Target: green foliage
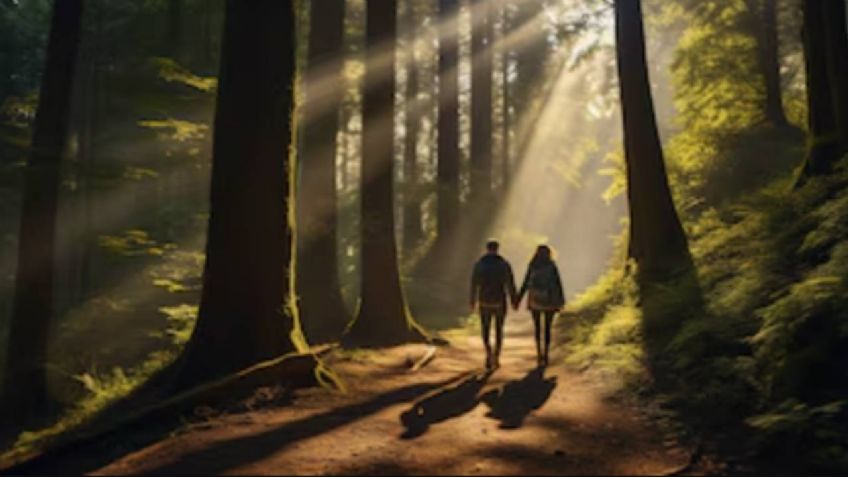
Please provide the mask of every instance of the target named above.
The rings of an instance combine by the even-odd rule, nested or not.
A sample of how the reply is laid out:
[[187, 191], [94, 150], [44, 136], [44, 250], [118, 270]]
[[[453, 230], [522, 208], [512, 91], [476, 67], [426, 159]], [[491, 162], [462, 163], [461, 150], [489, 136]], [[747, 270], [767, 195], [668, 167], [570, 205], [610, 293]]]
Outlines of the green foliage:
[[203, 139], [210, 127], [205, 124], [170, 118], [165, 120], [151, 120], [139, 121], [137, 125], [154, 130], [161, 131], [160, 139], [175, 141], [181, 143]]
[[676, 98], [675, 104], [688, 131], [699, 133], [706, 131], [718, 132], [724, 130], [736, 131], [747, 127], [761, 117], [760, 105], [764, 100], [764, 92], [758, 80], [757, 61], [757, 42], [748, 23], [750, 19], [744, 0], [732, 0], [713, 4], [714, 10], [706, 14], [691, 13], [687, 15], [690, 25], [686, 30], [677, 50], [673, 68]]
[[[574, 305], [583, 322], [568, 333], [572, 351], [569, 363], [585, 368], [632, 370], [655, 355], [662, 358], [663, 367], [652, 369], [654, 379], [671, 398], [669, 402], [694, 425], [709, 429], [746, 422], [760, 452], [795, 453], [814, 468], [830, 472], [846, 470], [848, 442], [845, 406], [848, 396], [844, 363], [848, 360], [848, 166], [847, 157], [836, 174], [809, 182], [800, 189], [792, 189], [789, 174], [726, 205], [703, 208], [697, 216], [692, 211], [684, 215], [703, 302], [685, 303], [693, 297], [686, 282], [674, 284], [637, 304], [635, 290], [628, 291], [622, 271], [612, 271]], [[646, 340], [656, 334], [649, 325], [659, 317], [678, 322], [666, 347], [654, 350]]]
[[211, 77], [204, 77], [194, 74], [171, 58], [159, 57], [151, 58], [151, 61], [158, 69], [159, 77], [167, 83], [177, 83], [197, 90], [201, 92], [208, 93], [214, 92], [217, 87], [217, 78]]
[[22, 433], [10, 450], [0, 456], [0, 461], [15, 455], [28, 453], [44, 447], [66, 433], [72, 432], [88, 423], [109, 405], [125, 397], [159, 371], [171, 363], [176, 357], [178, 353], [161, 351], [151, 354], [146, 361], [129, 371], [125, 371], [121, 368], [115, 367], [108, 373], [100, 373], [95, 369], [73, 377], [86, 390], [87, 395], [66, 412], [55, 424], [46, 428]]
[[166, 331], [175, 345], [183, 345], [188, 342], [197, 319], [199, 308], [197, 305], [187, 304], [183, 304], [175, 306], [168, 306], [160, 307], [159, 311], [168, 317], [169, 327]]
[[610, 380], [619, 380], [623, 386], [634, 387], [645, 385], [647, 376], [644, 364], [644, 353], [642, 343], [642, 311], [637, 304], [637, 288], [632, 276], [625, 275], [622, 268], [614, 268], [570, 304], [566, 316], [577, 316], [577, 321], [571, 319], [559, 320], [560, 333], [567, 337], [568, 353], [566, 364], [584, 370], [591, 370], [602, 373]]
[[153, 279], [153, 285], [164, 288], [171, 293], [179, 293], [199, 291], [201, 287], [202, 269], [205, 259], [205, 255], [197, 251], [184, 251], [176, 250], [168, 254], [167, 259], [152, 269], [150, 273]]
[[38, 102], [38, 95], [32, 94], [20, 97], [18, 96], [8, 96], [0, 102], [0, 119], [7, 124], [21, 128], [25, 128], [34, 120]]
[[175, 244], [158, 242], [150, 238], [148, 231], [133, 229], [125, 231], [122, 235], [104, 235], [100, 237], [99, 242], [100, 246], [116, 254], [129, 257], [149, 255], [152, 256], [162, 256], [168, 251], [176, 248]]
[[[759, 13], [750, 11], [754, 3], [746, 0], [731, 0], [723, 2], [689, 2], [665, 10], [664, 21], [685, 26], [671, 69], [674, 88], [674, 105], [677, 112], [676, 122], [680, 129], [666, 144], [666, 157], [678, 207], [682, 211], [695, 211], [733, 201], [746, 193], [756, 190], [778, 177], [784, 176], [794, 167], [803, 148], [803, 138], [799, 128], [777, 129], [765, 122], [766, 91], [761, 71], [758, 39], [761, 21]], [[786, 45], [781, 45], [781, 60], [784, 71], [783, 101], [787, 116], [794, 125], [802, 124], [806, 117], [803, 85], [795, 71], [801, 68], [802, 59], [788, 40]], [[787, 12], [786, 18], [780, 18], [781, 24], [794, 24]], [[788, 37], [790, 32], [782, 32], [783, 37]]]
[[[835, 401], [813, 406], [791, 399], [779, 404], [769, 412], [753, 416], [747, 419], [748, 424], [759, 431], [759, 444], [777, 454], [798, 454], [815, 472], [832, 473], [838, 469], [848, 469], [848, 441], [844, 427], [848, 402], [844, 400]], [[809, 442], [817, 442], [816, 446], [810, 448]]]

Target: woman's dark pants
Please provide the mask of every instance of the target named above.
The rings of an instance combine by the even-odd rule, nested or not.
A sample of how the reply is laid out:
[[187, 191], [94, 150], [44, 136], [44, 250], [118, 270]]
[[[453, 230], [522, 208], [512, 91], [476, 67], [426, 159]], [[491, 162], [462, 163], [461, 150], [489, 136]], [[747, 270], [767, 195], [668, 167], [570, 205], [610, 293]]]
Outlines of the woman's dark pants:
[[[550, 345], [552, 323], [557, 312], [553, 310], [531, 310], [535, 328], [535, 340], [539, 362], [541, 364], [547, 365]], [[544, 318], [544, 327], [545, 331], [544, 342], [544, 354], [542, 353], [541, 344], [541, 322], [543, 316]]]

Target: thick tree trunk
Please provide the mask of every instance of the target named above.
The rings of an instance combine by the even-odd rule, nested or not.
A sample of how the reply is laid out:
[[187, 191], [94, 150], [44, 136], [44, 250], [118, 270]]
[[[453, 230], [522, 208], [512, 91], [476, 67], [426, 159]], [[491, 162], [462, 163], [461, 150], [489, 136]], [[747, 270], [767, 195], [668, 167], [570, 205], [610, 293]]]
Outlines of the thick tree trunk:
[[394, 70], [396, 62], [397, 0], [366, 0], [366, 68], [363, 101], [363, 144], [361, 186], [361, 299], [358, 312], [344, 339], [346, 345], [377, 346], [396, 344], [424, 337], [408, 311], [400, 281], [394, 219], [394, 195], [393, 114], [396, 85]]
[[305, 130], [298, 199], [298, 284], [299, 304], [304, 331], [310, 342], [316, 343], [340, 338], [350, 318], [342, 298], [338, 273], [336, 171], [336, 154], [339, 125], [339, 109], [344, 89], [336, 87], [342, 80], [345, 0], [313, 0], [312, 5], [307, 76], [304, 86], [306, 98], [304, 109]]
[[685, 236], [673, 202], [666, 174], [662, 148], [658, 132], [646, 61], [644, 29], [642, 19], [641, 0], [615, 0], [617, 54], [624, 133], [630, 219], [629, 256], [637, 262], [640, 282], [644, 284], [667, 279], [681, 272], [691, 270], [692, 264]]
[[803, 40], [805, 59], [808, 113], [808, 128], [810, 137], [803, 172], [800, 183], [807, 177], [828, 173], [831, 169], [838, 155], [837, 131], [831, 82], [829, 77], [827, 35], [825, 28], [825, 2], [818, 0], [805, 0], [803, 4]]
[[762, 0], [762, 30], [759, 36], [760, 64], [765, 84], [765, 113], [767, 121], [778, 127], [784, 127], [788, 125], [783, 105], [780, 66], [777, 11], [777, 0]]
[[491, 25], [489, 0], [473, 0], [471, 9], [472, 27], [472, 75], [471, 150], [471, 203], [478, 205], [487, 202], [491, 195], [492, 187], [492, 56], [490, 24]]
[[418, 160], [418, 141], [422, 116], [423, 105], [419, 98], [419, 74], [415, 54], [415, 44], [418, 34], [417, 19], [414, 9], [414, 2], [409, 0], [407, 9], [408, 21], [407, 27], [409, 35], [408, 39], [406, 68], [407, 72], [406, 116], [405, 154], [404, 161], [404, 180], [405, 186], [403, 210], [403, 249], [407, 252], [412, 251], [421, 241], [423, 236], [421, 206], [421, 198], [417, 192], [419, 187]]
[[828, 60], [828, 72], [832, 93], [833, 108], [837, 131], [837, 138], [839, 142], [839, 154], [848, 153], [848, 33], [846, 23], [846, 1], [840, 0], [823, 2], [824, 18], [826, 25]]
[[58, 196], [61, 177], [61, 159], [68, 132], [68, 118], [80, 38], [83, 0], [56, 0], [54, 4], [45, 70], [42, 79], [30, 157], [26, 168], [18, 245], [18, 259], [12, 320], [9, 332], [2, 404], [3, 422], [13, 428], [48, 409], [49, 402], [47, 388], [46, 364], [48, 333], [53, 314], [54, 292], [54, 258]]
[[272, 0], [227, 0], [220, 79], [215, 120], [210, 212], [203, 286], [198, 321], [183, 357], [178, 387], [188, 387], [294, 350], [302, 345], [295, 305], [291, 302], [292, 230], [288, 219], [291, 181], [289, 152], [292, 140], [293, 83], [295, 74], [295, 13], [292, 3]]
[[437, 215], [437, 240], [442, 244], [457, 227], [460, 202], [459, 182], [460, 170], [459, 143], [459, 85], [458, 81], [459, 53], [459, 27], [457, 19], [459, 11], [457, 0], [439, 0], [439, 69], [438, 148], [437, 174], [438, 178]]

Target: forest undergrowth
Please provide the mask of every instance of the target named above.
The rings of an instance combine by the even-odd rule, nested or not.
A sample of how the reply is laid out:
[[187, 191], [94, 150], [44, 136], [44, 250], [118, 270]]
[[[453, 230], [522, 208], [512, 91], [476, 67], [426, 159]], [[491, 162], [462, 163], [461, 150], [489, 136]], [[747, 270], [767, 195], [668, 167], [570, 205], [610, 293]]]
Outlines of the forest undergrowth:
[[[566, 361], [570, 365], [624, 381], [631, 392], [647, 392], [681, 417], [695, 433], [733, 439], [734, 453], [770, 461], [781, 468], [820, 473], [845, 472], [848, 467], [848, 390], [844, 363], [848, 357], [848, 281], [848, 157], [832, 176], [810, 180], [798, 187], [790, 174], [737, 199], [684, 217], [704, 305], [666, 301], [662, 297], [690, 296], [671, 287], [650, 308], [638, 304], [638, 287], [621, 266], [616, 266], [572, 304], [568, 319], [560, 321], [568, 350]], [[678, 330], [659, 354], [668, 358], [667, 366], [657, 373], [649, 373], [641, 323], [656, 317], [678, 320]]]

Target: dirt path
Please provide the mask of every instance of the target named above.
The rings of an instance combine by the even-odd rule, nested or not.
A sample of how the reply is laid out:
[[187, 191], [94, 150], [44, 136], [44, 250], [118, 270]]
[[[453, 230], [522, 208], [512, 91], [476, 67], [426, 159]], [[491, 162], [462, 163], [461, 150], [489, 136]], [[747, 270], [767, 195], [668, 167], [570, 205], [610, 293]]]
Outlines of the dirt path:
[[341, 353], [329, 359], [348, 387], [347, 395], [318, 388], [297, 393], [291, 405], [220, 417], [185, 427], [175, 435], [98, 470], [100, 474], [161, 473], [174, 474], [484, 474], [665, 474], [687, 462], [689, 453], [673, 443], [637, 409], [607, 399], [609, 387], [556, 366], [536, 371], [534, 346], [526, 320], [516, 316], [508, 327], [501, 368], [488, 377], [482, 370], [482, 346], [476, 336], [453, 338], [453, 346], [439, 349], [435, 359], [423, 369], [411, 374], [406, 361], [424, 354], [425, 346], [411, 345], [378, 352]]

